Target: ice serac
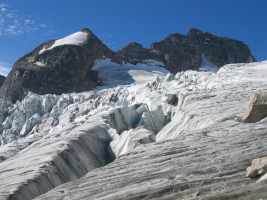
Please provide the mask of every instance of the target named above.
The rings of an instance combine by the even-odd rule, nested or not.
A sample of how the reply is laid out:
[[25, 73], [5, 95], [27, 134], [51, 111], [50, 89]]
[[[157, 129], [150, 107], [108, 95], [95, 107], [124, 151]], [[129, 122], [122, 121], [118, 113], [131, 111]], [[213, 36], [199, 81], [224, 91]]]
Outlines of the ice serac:
[[83, 30], [61, 39], [57, 40], [53, 40], [43, 43], [31, 52], [21, 58], [14, 64], [13, 68], [6, 79], [0, 91], [0, 98], [14, 102], [17, 100], [21, 100], [27, 95], [29, 91], [41, 94], [58, 94], [74, 92], [88, 91], [97, 85], [98, 80], [96, 71], [91, 70], [95, 60], [105, 56], [113, 60], [114, 62], [121, 63], [121, 59], [111, 50], [105, 45], [88, 29], [83, 29]]
[[189, 70], [197, 70], [201, 64], [201, 55], [205, 55], [207, 60], [208, 60], [216, 66], [221, 67], [226, 64], [235, 63], [247, 63], [256, 61], [252, 55], [247, 45], [240, 41], [218, 36], [192, 28], [186, 35], [182, 35], [177, 33], [171, 34], [162, 41], [153, 43], [149, 48], [145, 48], [141, 45], [137, 43], [131, 43], [125, 47], [118, 51], [118, 53], [125, 56], [129, 61], [134, 63], [141, 62], [145, 63], [147, 59], [151, 59], [160, 61], [164, 64], [166, 69], [173, 73]]

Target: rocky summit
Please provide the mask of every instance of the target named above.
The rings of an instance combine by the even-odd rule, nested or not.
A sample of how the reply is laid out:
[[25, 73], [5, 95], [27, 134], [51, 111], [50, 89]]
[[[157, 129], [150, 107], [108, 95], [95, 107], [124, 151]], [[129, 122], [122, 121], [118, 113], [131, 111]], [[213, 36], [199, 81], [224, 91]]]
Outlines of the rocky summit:
[[27, 95], [29, 91], [41, 94], [61, 94], [65, 93], [87, 91], [97, 86], [101, 81], [96, 70], [92, 70], [96, 60], [107, 58], [118, 64], [124, 63], [137, 64], [155, 65], [166, 68], [169, 72], [174, 73], [189, 70], [210, 70], [217, 71], [221, 66], [231, 63], [246, 63], [255, 61], [247, 45], [239, 41], [215, 35], [195, 29], [191, 29], [185, 36], [177, 33], [170, 35], [163, 40], [152, 44], [150, 48], [143, 48], [141, 44], [135, 43], [131, 43], [117, 52], [112, 51], [105, 45], [88, 29], [83, 30], [61, 39], [48, 41], [42, 44], [28, 54], [19, 59], [14, 65], [0, 90], [0, 98], [14, 102], [17, 100], [21, 100]]
[[143, 48], [141, 44], [131, 43], [117, 52], [128, 58], [129, 62], [133, 61], [138, 62], [146, 63], [147, 60], [151, 59], [155, 59], [165, 63], [165, 68], [171, 72], [174, 73], [191, 69], [192, 70], [197, 70], [201, 65], [205, 65], [206, 60], [210, 61], [210, 65], [217, 66], [218, 68], [226, 64], [233, 63], [243, 63], [254, 62], [255, 58], [252, 55], [247, 45], [240, 41], [218, 36], [207, 32], [205, 32], [192, 28], [185, 36], [177, 33], [171, 34], [162, 41], [153, 43], [150, 48]]
[[53, 40], [43, 43], [31, 52], [21, 58], [14, 64], [13, 68], [7, 77], [0, 90], [0, 98], [14, 102], [17, 100], [21, 100], [27, 95], [29, 91], [38, 93], [39, 94], [46, 94], [50, 93], [55, 94], [59, 94], [73, 92], [78, 92], [90, 90], [97, 85], [97, 72], [91, 70], [95, 60], [105, 56], [120, 64], [121, 60], [116, 57], [116, 54], [107, 47], [88, 29], [84, 29], [67, 37], [59, 40]]

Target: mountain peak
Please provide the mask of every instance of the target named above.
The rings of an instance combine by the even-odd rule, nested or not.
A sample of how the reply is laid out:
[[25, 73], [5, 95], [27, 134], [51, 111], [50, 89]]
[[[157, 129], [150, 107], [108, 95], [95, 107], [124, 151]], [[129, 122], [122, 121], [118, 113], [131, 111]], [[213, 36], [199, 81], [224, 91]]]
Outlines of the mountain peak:
[[29, 91], [41, 94], [58, 94], [74, 92], [80, 92], [90, 90], [96, 86], [98, 82], [98, 77], [97, 72], [90, 69], [94, 66], [94, 61], [103, 57], [104, 56], [118, 63], [122, 62], [117, 55], [104, 44], [88, 29], [82, 29], [82, 30], [60, 39], [45, 42], [28, 54], [19, 59], [14, 65], [12, 70], [9, 74], [2, 86], [0, 92], [0, 98], [14, 102], [17, 100], [21, 100], [27, 95]]
[[90, 29], [86, 28], [84, 28], [79, 31], [83, 32], [88, 33], [94, 34], [93, 33]]
[[195, 28], [190, 28], [190, 29], [186, 35], [188, 36], [198, 34], [204, 34], [205, 32]]

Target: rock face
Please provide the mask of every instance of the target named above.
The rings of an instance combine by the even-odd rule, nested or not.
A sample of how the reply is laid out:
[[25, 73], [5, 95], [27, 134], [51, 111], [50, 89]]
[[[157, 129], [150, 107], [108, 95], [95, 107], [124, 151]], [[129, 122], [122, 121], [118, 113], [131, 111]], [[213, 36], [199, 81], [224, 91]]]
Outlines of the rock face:
[[79, 92], [89, 90], [97, 85], [97, 72], [91, 70], [95, 60], [105, 56], [120, 64], [121, 61], [116, 54], [107, 47], [88, 29], [84, 29], [65, 38], [58, 40], [52, 40], [42, 44], [30, 53], [21, 58], [14, 64], [13, 68], [6, 79], [0, 91], [0, 98], [14, 102], [17, 100], [21, 100], [27, 95], [29, 91], [35, 92], [39, 94], [46, 94], [50, 93], [55, 94], [59, 94], [73, 92]]
[[201, 61], [201, 55], [205, 55], [207, 59], [217, 66], [220, 67], [226, 64], [233, 63], [245, 63], [254, 62], [255, 60], [250, 51], [247, 45], [242, 42], [235, 40], [223, 37], [218, 36], [192, 28], [186, 35], [182, 35], [177, 33], [171, 34], [166, 38], [162, 41], [153, 43], [150, 48], [143, 48], [142, 45], [136, 43], [132, 43], [117, 52], [123, 55], [131, 60], [129, 61], [140, 62], [145, 62], [150, 59], [155, 59], [165, 63], [167, 69], [173, 73], [175, 73], [191, 69], [192, 70], [196, 70], [200, 67]]
[[250, 123], [259, 121], [264, 118], [267, 117], [267, 93], [256, 93], [258, 94], [253, 94], [250, 98], [249, 102], [244, 115], [242, 119], [242, 122], [250, 122]]
[[1, 87], [3, 83], [6, 78], [5, 76], [0, 75], [0, 87]]

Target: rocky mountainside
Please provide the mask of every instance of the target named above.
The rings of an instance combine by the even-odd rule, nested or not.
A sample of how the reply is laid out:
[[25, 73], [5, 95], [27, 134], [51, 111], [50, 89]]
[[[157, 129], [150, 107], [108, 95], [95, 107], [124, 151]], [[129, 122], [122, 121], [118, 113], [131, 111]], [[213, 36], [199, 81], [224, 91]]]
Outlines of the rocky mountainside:
[[256, 61], [252, 55], [250, 51], [248, 46], [243, 43], [243, 42], [215, 35], [192, 28], [186, 35], [182, 35], [177, 33], [171, 34], [166, 38], [162, 41], [153, 43], [150, 48], [143, 48], [141, 44], [132, 43], [117, 52], [126, 57], [129, 61], [140, 62], [145, 62], [150, 59], [162, 61], [165, 65], [166, 69], [175, 74], [176, 72], [184, 71], [189, 69], [193, 70], [197, 70], [201, 66], [201, 62], [204, 57], [200, 55], [205, 55], [205, 58], [210, 61], [216, 66], [220, 67], [226, 64], [233, 63], [247, 63]]
[[190, 29], [187, 35], [175, 34], [170, 35], [162, 41], [153, 43], [150, 48], [143, 48], [141, 44], [132, 43], [118, 51], [114, 52], [107, 47], [88, 29], [84, 29], [65, 38], [49, 41], [42, 44], [31, 52], [18, 60], [14, 65], [12, 70], [9, 74], [0, 90], [0, 98], [14, 102], [17, 100], [21, 100], [27, 95], [29, 91], [41, 94], [59, 94], [73, 92], [87, 91], [98, 85], [99, 79], [97, 71], [92, 70], [94, 64], [97, 59], [109, 58], [114, 62], [119, 64], [127, 62], [132, 64], [143, 63], [148, 65], [155, 64], [165, 68], [172, 73], [188, 70], [196, 70], [202, 68], [206, 69], [208, 68], [215, 71], [220, 67], [226, 64], [233, 63], [246, 63], [255, 61], [247, 45], [242, 42], [218, 36], [195, 29]]
[[0, 87], [1, 87], [6, 78], [5, 76], [0, 75]]
[[[263, 199], [267, 197], [266, 186], [266, 159], [254, 159], [266, 156], [266, 142], [267, 118], [260, 111], [266, 112], [267, 93], [252, 95], [266, 91], [267, 61], [264, 62], [245, 64], [232, 64], [224, 66], [216, 73], [208, 72], [188, 71], [162, 77], [157, 76], [152, 80], [99, 90], [59, 95], [39, 95], [31, 92], [20, 102], [13, 104], [5, 100], [0, 101], [1, 122], [0, 149], [0, 199], [22, 200], [37, 199], [91, 199], [96, 200], [145, 199]], [[110, 63], [110, 70], [114, 69], [115, 63]], [[252, 96], [247, 110], [247, 103]], [[253, 124], [246, 121], [253, 119]], [[145, 77], [145, 72], [141, 70]]]
[[59, 94], [73, 92], [78, 92], [90, 90], [97, 85], [97, 72], [89, 69], [91, 69], [95, 60], [103, 57], [104, 56], [109, 58], [118, 63], [121, 63], [121, 59], [117, 57], [115, 53], [107, 47], [88, 29], [84, 29], [80, 31], [60, 40], [53, 40], [43, 43], [31, 52], [18, 60], [14, 65], [13, 68], [7, 77], [0, 91], [0, 98], [14, 102], [17, 100], [21, 100], [27, 95], [29, 91], [38, 93], [39, 94]]

